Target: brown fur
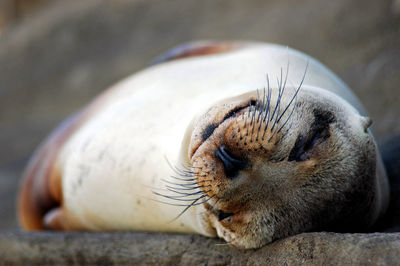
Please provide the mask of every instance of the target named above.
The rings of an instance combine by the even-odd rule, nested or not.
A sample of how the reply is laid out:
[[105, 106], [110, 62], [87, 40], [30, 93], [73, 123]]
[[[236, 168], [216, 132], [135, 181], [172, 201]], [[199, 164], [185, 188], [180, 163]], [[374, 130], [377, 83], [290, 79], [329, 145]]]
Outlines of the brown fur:
[[45, 228], [43, 221], [45, 214], [52, 209], [60, 206], [62, 202], [61, 175], [58, 168], [55, 165], [58, 153], [64, 142], [73, 132], [77, 125], [77, 117], [73, 116], [56, 129], [34, 155], [25, 172], [21, 190], [18, 202], [18, 207], [19, 220], [23, 228], [27, 230], [41, 230]]
[[237, 42], [225, 42], [205, 41], [202, 42], [197, 42], [187, 43], [179, 46], [172, 49], [155, 60], [154, 59], [154, 63], [159, 63], [183, 58], [216, 54], [222, 53], [234, 50], [239, 48], [244, 45]]

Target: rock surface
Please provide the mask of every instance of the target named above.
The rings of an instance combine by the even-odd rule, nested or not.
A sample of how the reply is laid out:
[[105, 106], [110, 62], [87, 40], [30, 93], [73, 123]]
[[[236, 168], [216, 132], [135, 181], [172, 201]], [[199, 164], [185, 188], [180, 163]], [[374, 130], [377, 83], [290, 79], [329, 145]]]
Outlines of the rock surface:
[[[150, 1], [106, 0], [54, 1], [18, 22], [3, 33], [0, 42], [0, 229], [16, 229], [15, 200], [20, 175], [29, 155], [54, 126], [78, 109], [104, 89], [128, 75], [143, 68], [154, 58], [175, 45], [192, 40], [205, 39], [244, 39], [280, 43], [303, 51], [322, 61], [349, 84], [365, 105], [374, 121], [376, 135], [380, 137], [399, 132], [400, 96], [400, 0], [334, 0], [279, 0], [259, 1], [225, 0], [221, 1], [207, 0], [158, 0]], [[100, 234], [78, 233], [27, 233], [16, 231], [0, 232], [0, 264], [106, 263], [223, 264], [394, 264], [400, 260], [400, 234], [349, 234], [315, 233], [303, 234], [279, 241], [255, 251], [241, 251], [225, 245], [221, 241], [198, 236], [132, 233], [108, 233]], [[391, 226], [384, 231], [399, 231], [398, 207], [395, 217], [387, 222]]]
[[165, 234], [134, 233], [28, 233], [13, 231], [0, 233], [0, 264], [7, 264], [108, 264], [129, 264], [133, 265], [142, 264], [173, 265], [179, 264], [188, 265], [306, 265], [392, 265], [399, 263], [400, 241], [400, 233], [384, 234], [348, 234], [326, 233], [305, 233], [275, 242], [257, 250], [241, 250], [227, 245], [219, 240], [196, 236]]

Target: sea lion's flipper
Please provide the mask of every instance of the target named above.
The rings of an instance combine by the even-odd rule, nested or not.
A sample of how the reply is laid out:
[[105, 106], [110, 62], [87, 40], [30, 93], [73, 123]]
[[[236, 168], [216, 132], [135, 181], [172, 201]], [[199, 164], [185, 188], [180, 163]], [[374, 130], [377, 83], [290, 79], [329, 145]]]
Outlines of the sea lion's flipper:
[[243, 42], [220, 41], [199, 41], [195, 42], [191, 42], [187, 43], [174, 47], [151, 62], [151, 65], [157, 64], [169, 61], [188, 57], [201, 56], [222, 53], [238, 49], [242, 47], [247, 43]]
[[49, 212], [48, 211], [45, 215], [43, 219], [43, 224], [45, 229], [58, 230], [62, 230], [66, 229], [67, 225], [66, 227], [64, 223], [65, 222], [64, 211], [62, 207], [52, 208]]
[[18, 211], [19, 221], [22, 227], [27, 230], [40, 230], [45, 229], [45, 225], [43, 219], [47, 212], [59, 207], [62, 202], [61, 175], [60, 169], [57, 167], [56, 162], [59, 151], [65, 141], [75, 130], [79, 116], [76, 114], [59, 126], [47, 139], [35, 153], [30, 162], [24, 174], [24, 178], [21, 185], [21, 192], [18, 201]]

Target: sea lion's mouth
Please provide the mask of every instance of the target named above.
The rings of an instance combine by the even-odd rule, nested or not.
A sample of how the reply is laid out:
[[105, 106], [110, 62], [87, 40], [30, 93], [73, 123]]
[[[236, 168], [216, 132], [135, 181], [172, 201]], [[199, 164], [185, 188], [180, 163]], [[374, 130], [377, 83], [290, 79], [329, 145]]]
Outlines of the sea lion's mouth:
[[225, 220], [235, 215], [231, 212], [226, 212], [220, 209], [214, 207], [207, 203], [204, 203], [204, 207], [214, 215], [218, 220], [219, 221]]

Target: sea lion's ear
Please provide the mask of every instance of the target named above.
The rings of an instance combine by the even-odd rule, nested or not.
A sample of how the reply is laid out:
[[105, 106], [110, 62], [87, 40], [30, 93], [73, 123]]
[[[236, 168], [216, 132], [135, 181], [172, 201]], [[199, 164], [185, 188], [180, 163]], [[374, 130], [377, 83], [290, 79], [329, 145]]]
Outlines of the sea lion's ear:
[[371, 125], [373, 121], [372, 120], [372, 119], [366, 116], [362, 116], [360, 117], [361, 125], [362, 125], [365, 132], [367, 131], [367, 130]]
[[173, 48], [155, 59], [150, 63], [153, 65], [169, 61], [183, 58], [188, 57], [200, 56], [214, 54], [222, 53], [230, 51], [235, 50], [245, 45], [245, 43], [238, 42], [222, 41], [198, 41], [196, 42], [191, 42], [183, 44]]

